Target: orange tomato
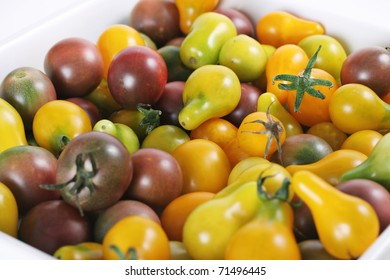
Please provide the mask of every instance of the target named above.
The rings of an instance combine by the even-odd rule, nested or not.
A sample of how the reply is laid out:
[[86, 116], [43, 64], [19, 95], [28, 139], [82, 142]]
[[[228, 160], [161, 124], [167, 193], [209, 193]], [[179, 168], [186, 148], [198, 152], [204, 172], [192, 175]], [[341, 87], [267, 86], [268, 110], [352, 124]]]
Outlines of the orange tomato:
[[209, 140], [203, 139], [192, 139], [177, 147], [172, 154], [181, 167], [183, 174], [183, 189], [182, 193], [186, 193], [198, 191], [205, 191], [215, 193], [217, 192], [226, 186], [228, 177], [231, 170], [229, 159], [221, 147], [217, 144]]
[[122, 50], [130, 46], [139, 45], [144, 46], [145, 42], [141, 34], [134, 28], [124, 24], [115, 24], [110, 26], [106, 29], [100, 34], [97, 42], [97, 46], [103, 58], [104, 64], [104, 78], [107, 79], [107, 72], [113, 58]]
[[265, 72], [266, 76], [267, 83], [266, 87], [266, 91], [274, 94], [278, 98], [279, 102], [283, 105], [287, 102], [288, 91], [279, 89], [278, 85], [281, 83], [288, 83], [283, 81], [273, 81], [273, 79], [276, 75], [283, 74], [292, 74], [297, 75], [306, 68], [309, 59], [305, 51], [300, 47], [296, 45], [292, 44], [287, 44], [277, 48], [273, 53], [268, 59]]
[[[280, 145], [282, 145], [286, 137], [286, 131], [282, 123], [275, 117], [271, 114], [267, 116], [267, 112], [253, 112], [245, 117], [238, 129], [237, 136], [240, 148], [251, 156], [256, 156], [270, 158], [271, 155], [278, 150], [278, 140]], [[267, 155], [267, 143], [268, 145], [268, 154]], [[271, 125], [271, 127], [267, 129], [266, 127]], [[267, 125], [265, 126], [262, 122], [263, 122]]]
[[213, 198], [215, 194], [210, 192], [191, 192], [180, 196], [171, 201], [164, 209], [160, 216], [161, 224], [167, 235], [170, 241], [182, 241], [183, 226], [187, 218], [192, 211], [200, 204]]
[[310, 35], [323, 34], [325, 31], [323, 26], [318, 22], [298, 17], [290, 13], [282, 11], [273, 11], [265, 15], [258, 20], [256, 27], [256, 33], [261, 44], [268, 44], [277, 47], [279, 47], [285, 44], [297, 44], [304, 38]]
[[311, 74], [311, 78], [322, 79], [327, 80], [333, 83], [333, 87], [322, 86], [318, 85], [312, 87], [318, 90], [325, 95], [324, 99], [317, 98], [305, 93], [304, 94], [303, 98], [298, 111], [296, 113], [294, 110], [295, 101], [296, 97], [296, 91], [289, 91], [287, 101], [289, 111], [299, 123], [309, 127], [321, 122], [329, 122], [330, 120], [329, 106], [330, 100], [333, 94], [339, 86], [335, 78], [327, 72], [321, 69], [317, 68], [313, 68]]
[[199, 126], [190, 132], [190, 139], [205, 139], [210, 140], [214, 142], [224, 149], [236, 136], [238, 128], [228, 121], [224, 119], [220, 118], [213, 118], [204, 122]]
[[141, 216], [127, 216], [116, 223], [112, 226], [105, 236], [102, 243], [103, 249], [103, 258], [107, 260], [129, 259], [148, 260], [165, 260], [170, 259], [170, 247], [168, 238], [161, 226], [149, 218]]

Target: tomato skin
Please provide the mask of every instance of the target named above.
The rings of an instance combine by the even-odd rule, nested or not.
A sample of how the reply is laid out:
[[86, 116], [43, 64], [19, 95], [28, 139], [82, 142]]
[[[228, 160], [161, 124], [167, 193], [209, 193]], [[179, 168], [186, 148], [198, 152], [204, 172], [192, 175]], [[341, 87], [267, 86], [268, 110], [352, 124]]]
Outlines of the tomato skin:
[[4, 184], [0, 181], [0, 231], [5, 233], [16, 238], [18, 229], [18, 221], [19, 215], [17, 203], [15, 198], [13, 194], [9, 188]]
[[51, 200], [55, 200], [60, 198], [59, 191], [46, 190], [40, 187], [41, 184], [54, 184], [56, 179], [57, 159], [48, 150], [35, 146], [24, 145], [10, 148], [0, 154], [0, 181], [6, 185], [12, 192], [17, 202], [19, 213], [23, 215], [34, 206], [44, 201]]
[[332, 147], [333, 151], [340, 149], [347, 138], [347, 134], [338, 129], [332, 122], [320, 122], [310, 127], [306, 132], [306, 133], [315, 135], [324, 139]]
[[26, 134], [25, 133], [23, 121], [20, 115], [16, 109], [8, 102], [2, 98], [0, 98], [0, 119], [2, 124], [0, 127], [0, 133], [2, 136], [0, 142], [0, 153], [9, 148], [14, 146], [23, 145], [27, 144]]
[[48, 150], [57, 156], [59, 155], [64, 146], [63, 139], [64, 138], [72, 139], [81, 134], [92, 130], [92, 125], [89, 117], [86, 111], [79, 106], [69, 101], [59, 99], [48, 102], [41, 107], [40, 107], [35, 116], [33, 122], [33, 135], [38, 145]]
[[180, 165], [183, 173], [183, 189], [182, 193], [187, 193], [197, 191], [206, 191], [215, 193], [225, 187], [231, 168], [229, 160], [222, 148], [212, 141], [204, 139], [193, 139], [184, 143], [175, 149], [172, 155], [176, 158]]
[[39, 204], [34, 207], [22, 218], [19, 229], [19, 238], [24, 242], [51, 255], [53, 255], [56, 250], [65, 245], [71, 245], [89, 241], [91, 238], [91, 225], [89, 220], [79, 214], [78, 210], [71, 206], [63, 200], [52, 200], [39, 203]]
[[377, 131], [373, 130], [361, 130], [355, 132], [348, 136], [342, 144], [340, 149], [350, 149], [354, 150], [359, 151], [368, 156], [369, 156], [372, 151], [378, 142], [383, 136], [382, 134]]
[[[170, 259], [170, 251], [169, 240], [160, 225], [148, 218], [139, 216], [130, 216], [122, 219], [115, 224], [107, 233], [103, 240], [103, 256], [106, 260], [110, 259], [113, 260], [118, 259], [129, 258], [132, 256], [128, 256], [129, 249], [134, 249], [135, 255], [134, 257], [139, 260], [166, 260]], [[117, 248], [121, 253], [116, 252], [113, 247]]]
[[63, 260], [103, 260], [102, 246], [100, 243], [90, 242], [84, 242], [74, 245], [65, 245], [59, 248], [53, 255], [54, 257]]
[[[123, 144], [119, 140], [113, 136], [103, 132], [92, 131], [84, 133], [73, 139], [69, 142], [61, 154], [58, 159], [58, 166], [56, 174], [56, 183], [59, 184], [70, 181], [77, 173], [76, 164], [76, 159], [79, 155], [83, 155], [85, 165], [91, 165], [91, 157], [95, 161], [97, 170], [91, 178], [94, 191], [92, 192], [87, 188], [83, 188], [78, 195], [81, 209], [85, 211], [96, 211], [111, 206], [121, 198], [127, 189], [133, 176], [133, 167], [130, 159], [130, 155]], [[68, 184], [60, 190], [62, 198], [68, 203], [74, 207], [79, 208], [76, 196], [70, 190], [74, 184]], [[85, 156], [90, 154], [90, 158]], [[85, 187], [85, 183], [81, 186]]]

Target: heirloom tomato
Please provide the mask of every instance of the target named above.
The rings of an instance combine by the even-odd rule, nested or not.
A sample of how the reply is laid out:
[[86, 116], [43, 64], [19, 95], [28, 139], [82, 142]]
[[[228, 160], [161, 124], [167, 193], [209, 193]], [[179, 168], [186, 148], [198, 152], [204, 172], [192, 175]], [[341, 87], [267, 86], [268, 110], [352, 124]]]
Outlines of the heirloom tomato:
[[308, 134], [312, 134], [322, 138], [323, 139], [328, 142], [328, 144], [332, 147], [333, 151], [340, 149], [345, 140], [347, 139], [348, 135], [342, 131], [337, 128], [332, 122], [320, 122], [310, 127], [306, 132]]
[[174, 150], [173, 155], [180, 164], [183, 174], [183, 189], [182, 193], [187, 193], [197, 191], [217, 192], [226, 186], [227, 181], [231, 168], [228, 157], [220, 146], [210, 140], [202, 139], [192, 139], [179, 146]]
[[18, 229], [18, 221], [19, 215], [17, 203], [15, 198], [12, 192], [7, 186], [0, 182], [0, 231], [5, 233], [16, 238]]
[[369, 130], [363, 130], [357, 131], [348, 136], [342, 144], [340, 149], [350, 149], [359, 151], [368, 156], [372, 151], [378, 142], [383, 136], [382, 134], [377, 131], [367, 129]]
[[104, 238], [102, 243], [103, 247], [103, 255], [104, 259], [118, 260], [118, 259], [157, 260], [166, 260], [170, 259], [170, 247], [168, 238], [159, 224], [148, 218], [140, 216], [128, 216], [117, 222], [107, 233]]
[[107, 133], [95, 131], [91, 131], [82, 134], [70, 141], [60, 155], [58, 159], [58, 165], [56, 175], [56, 184], [47, 184], [41, 187], [48, 189], [59, 189], [63, 200], [80, 210], [81, 214], [85, 211], [93, 211], [106, 208], [114, 204], [123, 196], [129, 185], [133, 174], [133, 168], [129, 153], [124, 145], [115, 137]]
[[57, 156], [58, 156], [70, 140], [81, 134], [92, 130], [92, 124], [86, 111], [79, 106], [69, 101], [63, 100], [54, 100], [49, 102], [48, 102], [39, 108], [33, 120], [33, 135], [38, 145], [48, 150]]
[[103, 260], [102, 246], [100, 243], [92, 242], [84, 242], [74, 245], [65, 245], [56, 250], [53, 255], [56, 258], [62, 260]]

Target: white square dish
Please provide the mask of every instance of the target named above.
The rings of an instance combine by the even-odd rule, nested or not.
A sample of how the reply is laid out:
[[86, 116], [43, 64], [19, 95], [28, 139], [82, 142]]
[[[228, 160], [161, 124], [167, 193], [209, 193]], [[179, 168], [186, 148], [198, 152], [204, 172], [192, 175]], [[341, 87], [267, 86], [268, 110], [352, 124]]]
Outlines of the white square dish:
[[[61, 6], [55, 1], [36, 0], [34, 5], [29, 5], [29, 14], [40, 14], [41, 18], [26, 18], [12, 29], [11, 24], [6, 29], [7, 17], [0, 22], [0, 79], [2, 80], [9, 72], [18, 67], [27, 66], [43, 69], [43, 63], [46, 52], [56, 42], [67, 37], [82, 37], [95, 42], [102, 31], [111, 24], [118, 23], [127, 23], [131, 9], [139, 0], [117, 0], [113, 1], [101, 0], [73, 1]], [[220, 7], [232, 7], [240, 9], [251, 17], [255, 21], [267, 12], [274, 10], [282, 10], [294, 13], [299, 16], [321, 22], [325, 27], [326, 33], [335, 37], [343, 43], [348, 52], [372, 45], [390, 46], [390, 22], [388, 15], [390, 4], [387, 0], [356, 1], [348, 0], [339, 1], [319, 0], [314, 1], [308, 0], [221, 0]], [[50, 257], [19, 241], [0, 233], [0, 259], [45, 259]], [[362, 255], [360, 259], [390, 259], [390, 228], [386, 229], [368, 251]], [[3, 4], [2, 13], [7, 14], [10, 22], [16, 5]], [[44, 14], [39, 13], [45, 9], [45, 5], [54, 5]], [[22, 6], [22, 2], [31, 3], [27, 0], [17, 2]]]

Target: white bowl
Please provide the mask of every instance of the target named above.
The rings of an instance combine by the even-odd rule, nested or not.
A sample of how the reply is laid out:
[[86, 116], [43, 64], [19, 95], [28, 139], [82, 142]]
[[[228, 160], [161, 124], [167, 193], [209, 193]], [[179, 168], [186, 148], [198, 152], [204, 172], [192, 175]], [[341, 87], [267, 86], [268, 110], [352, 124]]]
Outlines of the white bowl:
[[[82, 37], [95, 42], [102, 31], [111, 24], [120, 23], [127, 23], [130, 11], [138, 0], [88, 0], [84, 1], [70, 0], [61, 2], [46, 0], [15, 0], [2, 5], [2, 17], [0, 17], [0, 80], [17, 67], [28, 66], [43, 70], [43, 60], [48, 49], [58, 41], [68, 37]], [[305, 18], [321, 22], [325, 27], [326, 33], [335, 37], [342, 42], [348, 52], [372, 45], [390, 46], [390, 22], [388, 15], [390, 4], [387, 0], [372, 0], [368, 1], [354, 0], [315, 0], [221, 0], [221, 7], [232, 7], [240, 9], [250, 16], [254, 22], [267, 12], [274, 10], [284, 10]], [[51, 256], [0, 232], [0, 259], [50, 259]], [[375, 243], [362, 255], [360, 259], [390, 259], [390, 227], [381, 234]]]

